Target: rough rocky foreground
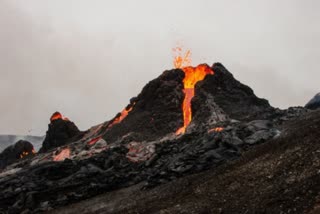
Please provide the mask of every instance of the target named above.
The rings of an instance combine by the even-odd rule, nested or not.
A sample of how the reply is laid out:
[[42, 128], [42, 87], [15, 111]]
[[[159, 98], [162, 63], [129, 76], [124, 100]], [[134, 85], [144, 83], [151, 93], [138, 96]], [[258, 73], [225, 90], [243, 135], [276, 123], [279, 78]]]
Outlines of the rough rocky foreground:
[[85, 213], [202, 213], [311, 213], [320, 213], [320, 110], [306, 114], [300, 119], [287, 122], [282, 125], [283, 131], [281, 137], [258, 146], [244, 154], [240, 159], [225, 165], [197, 174], [193, 175], [150, 189], [142, 190], [140, 184], [124, 189], [107, 193], [85, 201], [71, 205], [52, 211], [51, 213], [67, 214], [80, 212]]

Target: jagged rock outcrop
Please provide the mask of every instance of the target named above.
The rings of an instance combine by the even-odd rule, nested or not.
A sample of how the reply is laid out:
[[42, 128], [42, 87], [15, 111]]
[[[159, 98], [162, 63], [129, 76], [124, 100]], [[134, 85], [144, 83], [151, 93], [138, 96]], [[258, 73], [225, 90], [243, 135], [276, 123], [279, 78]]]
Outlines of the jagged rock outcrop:
[[316, 94], [306, 105], [305, 108], [307, 108], [313, 110], [320, 108], [320, 93]]
[[48, 126], [48, 130], [45, 138], [41, 148], [39, 151], [41, 153], [46, 152], [51, 149], [54, 148], [65, 145], [67, 143], [75, 141], [79, 139], [83, 136], [83, 134], [78, 128], [75, 124], [68, 119], [63, 118], [59, 112], [56, 112], [52, 115], [50, 124]]

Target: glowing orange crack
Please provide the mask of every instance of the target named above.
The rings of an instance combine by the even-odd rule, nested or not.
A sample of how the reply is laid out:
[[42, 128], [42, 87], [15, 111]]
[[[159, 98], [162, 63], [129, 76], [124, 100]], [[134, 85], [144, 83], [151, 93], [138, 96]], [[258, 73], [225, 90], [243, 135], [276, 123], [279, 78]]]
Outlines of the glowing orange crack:
[[220, 132], [224, 130], [224, 128], [222, 127], [215, 127], [217, 128], [213, 128], [209, 130], [208, 129], [208, 133], [216, 132]]
[[134, 102], [131, 107], [127, 109], [126, 107], [121, 113], [120, 116], [116, 117], [111, 124], [109, 124], [107, 128], [111, 128], [114, 125], [119, 123], [125, 118], [126, 118], [130, 111], [132, 111], [133, 108], [135, 104]]

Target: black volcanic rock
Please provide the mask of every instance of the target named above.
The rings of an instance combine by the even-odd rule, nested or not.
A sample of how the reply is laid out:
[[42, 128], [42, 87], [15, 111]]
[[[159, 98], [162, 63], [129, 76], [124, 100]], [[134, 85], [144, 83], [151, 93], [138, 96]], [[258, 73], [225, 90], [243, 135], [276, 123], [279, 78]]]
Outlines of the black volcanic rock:
[[316, 94], [306, 105], [305, 108], [307, 108], [313, 110], [320, 108], [320, 93]]
[[22, 140], [19, 141], [15, 143], [15, 144], [8, 147], [1, 153], [0, 154], [0, 169], [2, 169], [18, 160], [27, 156], [33, 156], [34, 152], [34, 148], [32, 144], [30, 142]]
[[[47, 131], [45, 139], [40, 150], [39, 149], [39, 153], [46, 152], [51, 149], [54, 148], [64, 145], [72, 141], [75, 141], [83, 136], [83, 134], [74, 123], [68, 120], [69, 119], [57, 118], [59, 119], [52, 120], [50, 124], [48, 126], [48, 131]], [[57, 111], [54, 115], [58, 113]]]
[[194, 102], [193, 103], [193, 111], [194, 115], [202, 114], [201, 109], [204, 103], [208, 102], [208, 100], [213, 99], [213, 102], [228, 116], [233, 119], [245, 121], [249, 121], [255, 119], [265, 119], [270, 112], [274, 111], [274, 108], [270, 106], [269, 102], [267, 100], [259, 98], [256, 96], [251, 88], [241, 83], [233, 77], [233, 75], [220, 63], [215, 63], [212, 67], [213, 72], [214, 70], [214, 75], [207, 75], [205, 79], [196, 85]]
[[133, 106], [132, 110], [126, 118], [120, 123], [113, 126], [104, 136], [107, 141], [111, 141], [130, 133], [135, 132], [135, 140], [153, 140], [165, 135], [173, 132], [179, 128], [183, 122], [182, 121], [182, 117], [181, 104], [183, 101], [184, 96], [183, 91], [183, 86], [182, 82], [184, 77], [184, 72], [179, 69], [164, 71], [159, 77], [151, 81], [144, 87], [142, 91], [137, 97], [132, 99], [129, 106]]

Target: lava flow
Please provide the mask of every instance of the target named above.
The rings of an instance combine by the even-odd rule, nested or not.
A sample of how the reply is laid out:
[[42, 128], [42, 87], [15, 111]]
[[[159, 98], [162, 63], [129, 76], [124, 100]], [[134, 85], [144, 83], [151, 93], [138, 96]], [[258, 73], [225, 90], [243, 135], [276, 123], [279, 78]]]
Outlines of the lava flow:
[[191, 62], [190, 56], [191, 52], [188, 50], [184, 56], [181, 56], [181, 52], [182, 50], [181, 48], [177, 48], [173, 50], [179, 55], [174, 58], [174, 66], [183, 70], [185, 74], [184, 81], [183, 79], [185, 97], [183, 103], [182, 109], [183, 111], [184, 123], [183, 127], [179, 128], [176, 132], [176, 135], [184, 134], [187, 127], [190, 123], [192, 119], [191, 101], [194, 96], [194, 88], [197, 82], [198, 82], [204, 79], [207, 74], [209, 74], [213, 75], [214, 73], [213, 71], [208, 65], [204, 64], [199, 65], [195, 67], [190, 66]]
[[88, 143], [87, 141], [87, 145], [91, 145], [90, 146], [95, 144], [97, 142], [103, 137], [99, 136], [98, 137], [91, 139]]
[[132, 112], [133, 107], [135, 104], [134, 102], [131, 107], [127, 108], [126, 108], [121, 112], [120, 116], [116, 117], [111, 124], [108, 125], [108, 128], [110, 128], [114, 125], [119, 123], [128, 115], [131, 110]]
[[62, 161], [66, 159], [66, 158], [70, 158], [70, 149], [68, 148], [63, 149], [59, 154], [58, 154], [53, 157], [53, 160], [56, 161]]

